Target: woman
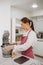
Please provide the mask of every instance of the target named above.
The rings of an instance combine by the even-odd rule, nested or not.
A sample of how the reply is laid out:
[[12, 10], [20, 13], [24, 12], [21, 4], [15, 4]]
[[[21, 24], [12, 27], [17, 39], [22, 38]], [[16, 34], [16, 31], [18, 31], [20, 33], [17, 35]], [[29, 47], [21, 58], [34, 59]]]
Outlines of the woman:
[[34, 29], [33, 22], [31, 20], [26, 17], [25, 17], [21, 19], [21, 27], [25, 32], [21, 39], [21, 41], [20, 45], [14, 45], [6, 47], [5, 46], [6, 51], [8, 48], [8, 50], [13, 49], [13, 52], [17, 51], [21, 51], [21, 55], [22, 54], [29, 57], [34, 58], [33, 47], [35, 44], [37, 40], [36, 33], [35, 34]]

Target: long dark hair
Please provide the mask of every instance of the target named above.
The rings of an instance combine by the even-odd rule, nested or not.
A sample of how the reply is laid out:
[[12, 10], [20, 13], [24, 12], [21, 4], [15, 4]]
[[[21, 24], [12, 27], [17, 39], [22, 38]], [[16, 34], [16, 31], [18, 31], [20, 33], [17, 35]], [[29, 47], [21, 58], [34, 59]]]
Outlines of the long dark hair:
[[34, 28], [33, 21], [27, 18], [28, 17], [23, 17], [21, 20], [21, 22], [25, 23], [29, 23], [32, 30], [34, 31]]
[[35, 31], [34, 28], [33, 22], [34, 21], [30, 20], [30, 27], [31, 27], [33, 31]]

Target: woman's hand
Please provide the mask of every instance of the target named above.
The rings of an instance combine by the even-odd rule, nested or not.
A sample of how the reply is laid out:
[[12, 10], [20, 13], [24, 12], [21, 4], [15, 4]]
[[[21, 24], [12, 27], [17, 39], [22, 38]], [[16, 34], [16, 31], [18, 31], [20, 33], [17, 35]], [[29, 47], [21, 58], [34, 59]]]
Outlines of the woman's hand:
[[9, 51], [14, 48], [14, 45], [7, 45], [9, 46], [5, 46], [4, 49], [8, 51]]

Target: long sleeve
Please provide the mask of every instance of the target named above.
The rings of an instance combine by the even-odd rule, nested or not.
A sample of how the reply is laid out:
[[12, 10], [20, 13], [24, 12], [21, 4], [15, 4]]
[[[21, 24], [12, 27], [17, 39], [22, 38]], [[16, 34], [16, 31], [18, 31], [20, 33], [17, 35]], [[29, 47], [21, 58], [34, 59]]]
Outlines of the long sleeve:
[[34, 46], [37, 40], [36, 35], [34, 32], [31, 32], [28, 36], [28, 38], [26, 42], [24, 44], [20, 45], [16, 45], [14, 46], [14, 50], [12, 51], [24, 51], [31, 47], [32, 46]]

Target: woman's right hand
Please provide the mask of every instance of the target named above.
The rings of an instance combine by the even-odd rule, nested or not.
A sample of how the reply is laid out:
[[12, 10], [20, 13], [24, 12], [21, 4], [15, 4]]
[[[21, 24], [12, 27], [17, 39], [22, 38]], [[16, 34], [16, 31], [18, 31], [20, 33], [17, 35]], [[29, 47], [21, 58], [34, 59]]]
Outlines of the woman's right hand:
[[11, 51], [9, 50], [13, 49], [14, 45], [7, 45], [9, 46], [4, 46], [4, 49], [7, 51]]

